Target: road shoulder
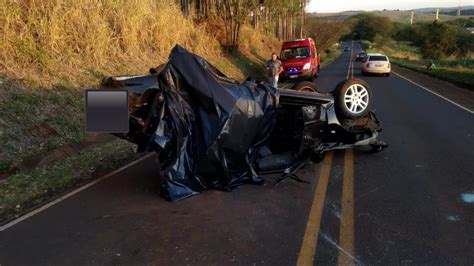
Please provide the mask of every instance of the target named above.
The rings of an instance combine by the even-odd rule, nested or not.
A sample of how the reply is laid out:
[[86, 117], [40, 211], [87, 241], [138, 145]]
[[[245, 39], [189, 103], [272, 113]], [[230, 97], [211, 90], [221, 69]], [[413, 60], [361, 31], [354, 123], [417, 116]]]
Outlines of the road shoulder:
[[401, 67], [393, 65], [392, 70], [396, 73], [418, 84], [423, 84], [423, 86], [431, 91], [444, 97], [470, 110], [474, 110], [474, 92], [457, 86], [451, 83], [414, 71]]

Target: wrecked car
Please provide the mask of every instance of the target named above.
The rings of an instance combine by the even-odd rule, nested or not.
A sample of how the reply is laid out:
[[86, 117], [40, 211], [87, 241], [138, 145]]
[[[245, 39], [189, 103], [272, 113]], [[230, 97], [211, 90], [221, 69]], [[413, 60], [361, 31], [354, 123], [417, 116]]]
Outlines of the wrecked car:
[[382, 126], [372, 111], [372, 95], [369, 87], [363, 80], [349, 79], [340, 83], [332, 94], [310, 92], [315, 90], [314, 84], [309, 82], [297, 84], [298, 90], [277, 89], [266, 83], [248, 80], [241, 82], [226, 76], [200, 56], [191, 53], [177, 45], [172, 51], [166, 64], [150, 70], [149, 74], [141, 76], [121, 76], [104, 78], [100, 89], [126, 89], [128, 93], [129, 133], [116, 135], [137, 144], [139, 151], [157, 151], [162, 173], [162, 196], [171, 201], [183, 199], [209, 189], [231, 190], [245, 183], [261, 184], [264, 180], [262, 174], [280, 172], [285, 176], [291, 175], [310, 160], [319, 161], [325, 151], [368, 145], [379, 151], [387, 146], [377, 138]]

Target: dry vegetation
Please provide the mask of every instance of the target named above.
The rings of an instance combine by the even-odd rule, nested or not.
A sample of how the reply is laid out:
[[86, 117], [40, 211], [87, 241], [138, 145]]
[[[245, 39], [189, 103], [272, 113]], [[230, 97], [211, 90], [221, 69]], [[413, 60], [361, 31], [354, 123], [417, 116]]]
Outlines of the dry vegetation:
[[[63, 0], [49, 1], [37, 0], [21, 1], [5, 0], [0, 7], [1, 31], [4, 37], [0, 39], [0, 71], [8, 76], [25, 81], [35, 87], [50, 87], [54, 85], [77, 86], [89, 86], [96, 83], [101, 76], [122, 73], [143, 73], [151, 66], [155, 66], [165, 61], [171, 48], [176, 44], [182, 45], [188, 49], [207, 58], [214, 63], [226, 65], [219, 42], [213, 32], [206, 30], [207, 24], [196, 25], [191, 18], [184, 17], [178, 7], [169, 1], [161, 0], [139, 0], [132, 1], [96, 0], [72, 1]], [[256, 34], [245, 34], [245, 29], [242, 38], [243, 42], [252, 43]], [[238, 70], [229, 67], [230, 74], [239, 76]], [[252, 44], [243, 44], [248, 48], [252, 48]]]

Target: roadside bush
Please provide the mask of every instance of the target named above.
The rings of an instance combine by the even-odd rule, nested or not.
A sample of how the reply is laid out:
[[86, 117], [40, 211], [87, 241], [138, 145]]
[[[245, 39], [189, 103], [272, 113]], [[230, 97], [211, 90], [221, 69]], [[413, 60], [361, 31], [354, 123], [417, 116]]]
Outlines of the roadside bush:
[[390, 36], [378, 34], [377, 33], [374, 37], [374, 42], [376, 43], [377, 47], [382, 47], [386, 45], [387, 43], [391, 41], [391, 40]]
[[461, 57], [465, 57], [469, 55], [472, 52], [474, 52], [474, 34], [472, 34], [464, 30], [461, 30], [461, 31], [458, 35], [456, 43], [459, 49], [459, 54]]
[[400, 27], [394, 32], [393, 37], [395, 40], [400, 41], [410, 42], [415, 45], [419, 46], [423, 43], [424, 39], [424, 31], [423, 33], [425, 23], [421, 24], [422, 23], [418, 23], [413, 25], [408, 24], [404, 24], [404, 25]]
[[454, 31], [445, 23], [440, 23], [436, 22], [429, 24], [425, 28], [424, 39], [422, 45], [420, 46], [422, 55], [426, 58], [437, 59], [444, 58], [459, 52], [459, 48], [457, 46], [457, 37], [456, 31]]

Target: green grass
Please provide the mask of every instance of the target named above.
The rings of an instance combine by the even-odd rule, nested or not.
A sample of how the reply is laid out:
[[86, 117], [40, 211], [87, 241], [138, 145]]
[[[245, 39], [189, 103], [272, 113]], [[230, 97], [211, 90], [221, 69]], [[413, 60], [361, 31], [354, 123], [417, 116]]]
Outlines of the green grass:
[[336, 47], [329, 50], [330, 51], [329, 53], [323, 52], [325, 53], [321, 54], [321, 67], [324, 67], [330, 64], [336, 60], [341, 54], [342, 53], [340, 47]]
[[239, 54], [232, 59], [232, 62], [236, 68], [243, 69], [243, 71], [246, 77], [250, 77], [253, 79], [261, 79], [265, 77], [266, 75], [265, 68], [265, 64], [261, 62], [254, 61], [247, 57], [242, 54]]
[[447, 67], [456, 68], [454, 67], [463, 68], [467, 68], [474, 69], [474, 59], [464, 58], [465, 59], [451, 60], [436, 60], [435, 63], [440, 66]]
[[85, 137], [83, 115], [84, 111], [83, 92], [77, 89], [59, 88], [44, 90], [38, 89], [34, 90], [26, 89], [18, 82], [2, 77], [0, 87], [0, 141], [2, 145], [0, 152], [0, 164], [2, 170], [18, 170], [24, 162], [37, 155], [42, 154], [64, 145], [83, 141]]
[[99, 173], [105, 173], [114, 169], [121, 165], [138, 157], [134, 150], [134, 146], [123, 140], [118, 139], [107, 143], [97, 145], [87, 148], [64, 160], [52, 163], [32, 170], [27, 172], [21, 172], [0, 181], [0, 221], [11, 218], [33, 206], [43, 203], [52, 196], [59, 194], [68, 190], [79, 184], [83, 184], [93, 178]]

